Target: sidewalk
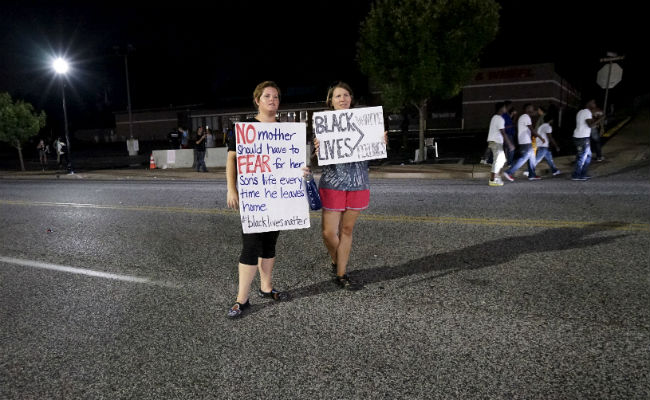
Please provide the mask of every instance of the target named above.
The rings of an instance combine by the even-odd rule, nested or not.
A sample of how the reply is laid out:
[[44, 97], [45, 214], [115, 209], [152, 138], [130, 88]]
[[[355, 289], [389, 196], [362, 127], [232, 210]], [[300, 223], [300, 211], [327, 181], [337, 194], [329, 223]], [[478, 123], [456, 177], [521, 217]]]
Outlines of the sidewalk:
[[[646, 162], [650, 157], [650, 117], [645, 113], [641, 113], [634, 118], [613, 137], [606, 142], [603, 148], [605, 158], [604, 162], [592, 162], [590, 172], [594, 177], [610, 175], [627, 168]], [[225, 168], [212, 168], [206, 173], [199, 173], [192, 169], [159, 169], [151, 170], [143, 168], [139, 169], [110, 169], [81, 171], [72, 175], [54, 171], [0, 171], [0, 179], [56, 179], [79, 180], [220, 180], [225, 179]], [[370, 166], [370, 178], [403, 179], [489, 179], [490, 166], [478, 164], [414, 164], [404, 165]], [[561, 179], [571, 175], [575, 156], [554, 157], [555, 164], [562, 174], [553, 179]], [[551, 178], [551, 171], [543, 160], [537, 169], [537, 173], [544, 178]], [[521, 177], [526, 168], [522, 167], [515, 175]]]

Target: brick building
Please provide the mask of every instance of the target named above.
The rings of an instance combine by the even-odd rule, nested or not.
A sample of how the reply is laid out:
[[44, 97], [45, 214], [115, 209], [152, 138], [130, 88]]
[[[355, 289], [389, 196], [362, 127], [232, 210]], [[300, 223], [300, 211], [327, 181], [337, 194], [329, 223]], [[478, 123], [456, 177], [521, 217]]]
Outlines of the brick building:
[[[580, 93], [575, 89], [555, 71], [554, 63], [540, 64], [480, 69], [473, 80], [463, 87], [462, 98], [462, 112], [464, 120], [464, 129], [471, 130], [487, 129], [490, 119], [494, 112], [494, 104], [500, 101], [511, 100], [515, 108], [520, 111], [525, 103], [530, 103], [542, 107], [556, 106], [559, 112], [557, 124], [561, 127], [564, 125], [567, 115], [573, 115], [575, 111], [580, 105]], [[569, 125], [575, 121], [566, 121]]]

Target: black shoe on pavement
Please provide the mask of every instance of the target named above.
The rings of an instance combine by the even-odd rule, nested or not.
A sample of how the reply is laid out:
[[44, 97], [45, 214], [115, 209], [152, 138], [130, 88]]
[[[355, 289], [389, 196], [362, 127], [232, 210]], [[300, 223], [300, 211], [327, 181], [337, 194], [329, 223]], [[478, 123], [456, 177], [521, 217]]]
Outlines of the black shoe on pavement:
[[271, 292], [265, 292], [260, 289], [258, 293], [260, 297], [265, 298], [271, 298], [276, 301], [287, 301], [291, 298], [288, 292], [282, 292], [275, 290], [277, 289], [272, 289]]
[[340, 288], [351, 291], [355, 291], [359, 290], [363, 288], [362, 284], [352, 279], [346, 274], [342, 276], [337, 275], [334, 279], [334, 281]]
[[244, 310], [248, 309], [250, 306], [250, 302], [248, 299], [244, 304], [237, 302], [229, 309], [227, 316], [232, 319], [237, 318], [241, 316]]

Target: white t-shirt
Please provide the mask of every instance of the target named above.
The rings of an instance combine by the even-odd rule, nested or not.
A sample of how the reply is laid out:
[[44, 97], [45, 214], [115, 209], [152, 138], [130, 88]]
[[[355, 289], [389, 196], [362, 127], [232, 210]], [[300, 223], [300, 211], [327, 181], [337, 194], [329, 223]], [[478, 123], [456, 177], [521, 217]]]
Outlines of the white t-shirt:
[[531, 130], [527, 127], [532, 124], [531, 117], [527, 114], [522, 114], [518, 120], [518, 142], [521, 146], [521, 144], [532, 144], [531, 135]]
[[549, 143], [548, 134], [552, 132], [552, 128], [548, 123], [544, 123], [538, 128], [537, 132], [540, 137], [544, 139], [544, 140], [543, 144], [541, 139], [536, 141], [537, 147], [549, 147]]
[[576, 128], [574, 131], [573, 137], [577, 138], [581, 138], [590, 137], [591, 131], [591, 127], [587, 126], [586, 120], [593, 118], [591, 111], [588, 109], [584, 109], [579, 111], [576, 117]]
[[500, 131], [501, 129], [505, 130], [505, 121], [501, 115], [494, 115], [491, 120], [489, 130], [487, 141], [490, 142], [503, 143], [503, 137]]

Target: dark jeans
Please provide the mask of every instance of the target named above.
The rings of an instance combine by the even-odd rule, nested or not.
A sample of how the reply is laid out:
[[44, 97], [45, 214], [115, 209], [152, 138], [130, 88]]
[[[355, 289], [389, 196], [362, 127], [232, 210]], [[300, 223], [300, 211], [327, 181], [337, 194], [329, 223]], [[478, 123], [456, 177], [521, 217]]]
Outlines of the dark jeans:
[[591, 161], [592, 155], [590, 147], [590, 140], [589, 136], [584, 138], [574, 138], [574, 143], [576, 147], [577, 152], [576, 156], [575, 169], [572, 178], [583, 178], [587, 176], [587, 172]]
[[517, 149], [516, 143], [517, 143], [514, 137], [514, 135], [510, 135], [509, 132], [507, 135], [514, 147], [511, 151], [504, 143], [504, 149], [506, 157], [506, 164], [507, 166], [511, 166], [513, 164], [516, 153], [516, 149]]
[[600, 127], [596, 127], [591, 129], [591, 147], [592, 147], [597, 159], [603, 158], [602, 157], [602, 149], [600, 139]]
[[61, 168], [62, 166], [62, 164], [64, 164], [67, 171], [71, 171], [72, 169], [70, 158], [67, 152], [65, 153], [63, 153], [60, 155], [58, 167]]
[[207, 169], [205, 162], [205, 156], [206, 152], [204, 151], [198, 151], [196, 152], [197, 156], [197, 162], [196, 167], [197, 171], [201, 170], [202, 169], [206, 173]]
[[513, 164], [514, 158], [516, 152], [516, 148], [511, 149], [513, 150], [508, 149], [510, 148], [504, 147], [504, 149], [506, 157], [506, 165], [510, 166]]

